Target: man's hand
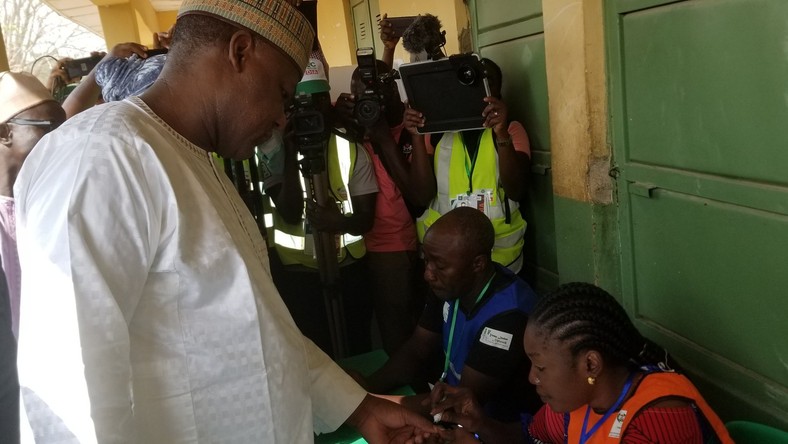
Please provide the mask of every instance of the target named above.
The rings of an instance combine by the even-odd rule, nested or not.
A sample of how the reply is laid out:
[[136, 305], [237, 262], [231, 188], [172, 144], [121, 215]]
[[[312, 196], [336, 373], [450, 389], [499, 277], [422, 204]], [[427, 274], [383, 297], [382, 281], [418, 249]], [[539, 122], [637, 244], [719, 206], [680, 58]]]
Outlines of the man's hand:
[[436, 419], [440, 421], [448, 422], [462, 425], [466, 430], [479, 430], [484, 419], [484, 413], [482, 408], [473, 395], [470, 389], [462, 387], [453, 387], [439, 381], [434, 387], [429, 397], [423, 401], [431, 405], [430, 413]]
[[111, 57], [120, 58], [127, 58], [134, 54], [138, 55], [141, 58], [147, 58], [147, 47], [138, 43], [132, 42], [125, 42], [117, 44], [113, 47], [109, 54]]
[[342, 232], [342, 228], [345, 216], [339, 210], [336, 204], [330, 202], [323, 207], [312, 200], [307, 200], [306, 207], [306, 216], [312, 226], [317, 230], [325, 232]]
[[400, 39], [400, 37], [394, 37], [393, 26], [389, 20], [387, 20], [387, 14], [384, 14], [379, 24], [380, 26], [380, 38], [383, 43], [385, 48], [393, 50], [396, 46]]
[[426, 442], [433, 435], [440, 434], [440, 429], [425, 418], [394, 403], [368, 394], [348, 419], [348, 424], [358, 429], [364, 438], [371, 444]]

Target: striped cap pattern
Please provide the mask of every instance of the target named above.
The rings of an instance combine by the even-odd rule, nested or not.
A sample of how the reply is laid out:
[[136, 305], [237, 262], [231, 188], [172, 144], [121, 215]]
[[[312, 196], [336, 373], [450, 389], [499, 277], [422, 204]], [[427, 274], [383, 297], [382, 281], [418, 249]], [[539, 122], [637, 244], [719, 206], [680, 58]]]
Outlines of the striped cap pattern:
[[260, 35], [278, 47], [293, 60], [300, 72], [303, 72], [308, 63], [314, 37], [314, 31], [305, 17], [294, 7], [285, 1], [281, 0], [183, 0], [177, 17], [194, 13], [202, 13], [217, 16], [242, 26]]

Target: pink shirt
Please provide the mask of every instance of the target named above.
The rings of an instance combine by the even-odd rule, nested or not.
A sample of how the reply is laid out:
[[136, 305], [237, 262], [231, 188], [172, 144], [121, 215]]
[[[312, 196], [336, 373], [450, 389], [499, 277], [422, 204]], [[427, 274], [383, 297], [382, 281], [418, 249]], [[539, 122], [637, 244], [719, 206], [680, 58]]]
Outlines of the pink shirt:
[[[517, 152], [524, 152], [530, 159], [531, 155], [530, 144], [526, 130], [520, 122], [516, 121], [511, 121], [507, 129], [509, 134], [512, 139], [512, 145]], [[424, 137], [425, 140], [426, 150], [428, 154], [434, 154], [434, 147], [431, 143], [429, 134]]]
[[[379, 189], [376, 199], [376, 207], [374, 224], [371, 230], [364, 234], [365, 243], [367, 251], [377, 252], [415, 251], [417, 247], [417, 238], [415, 226], [401, 193], [388, 173], [369, 142], [365, 142], [364, 147], [370, 155], [376, 174]], [[392, 135], [395, 141], [398, 141], [402, 126], [392, 128]]]
[[7, 280], [12, 320], [12, 329], [15, 337], [19, 336], [18, 335], [20, 306], [20, 290], [21, 274], [17, 248], [14, 198], [4, 196], [0, 196], [0, 253], [2, 256], [2, 267]]

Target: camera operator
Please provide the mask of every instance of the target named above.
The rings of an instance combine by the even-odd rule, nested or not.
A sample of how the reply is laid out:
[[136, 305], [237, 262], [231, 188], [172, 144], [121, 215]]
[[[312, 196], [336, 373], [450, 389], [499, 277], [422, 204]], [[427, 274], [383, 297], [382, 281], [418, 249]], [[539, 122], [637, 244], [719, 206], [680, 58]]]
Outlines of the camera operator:
[[[493, 251], [493, 260], [504, 265], [517, 274], [521, 269], [523, 240], [526, 224], [519, 210], [518, 201], [523, 198], [530, 161], [530, 146], [525, 128], [518, 122], [509, 120], [508, 109], [501, 96], [502, 74], [498, 65], [488, 59], [481, 59], [488, 77], [491, 95], [483, 99], [487, 104], [483, 111], [485, 129], [444, 133], [434, 147], [433, 160], [437, 191], [427, 209], [417, 222], [419, 237], [422, 241], [424, 233], [442, 214], [458, 206], [472, 206], [484, 212], [492, 221], [496, 232], [496, 242]], [[417, 137], [417, 128], [424, 125], [425, 119], [418, 110], [408, 109], [405, 114], [405, 124], [414, 136], [414, 147], [425, 143], [424, 138]]]
[[[85, 77], [63, 102], [63, 106], [69, 118], [93, 106], [98, 103], [122, 100], [128, 97], [141, 94], [156, 80], [162, 70], [167, 57], [167, 53], [157, 53], [153, 56], [147, 47], [135, 42], [126, 42], [115, 45], [112, 49]], [[169, 43], [172, 37], [172, 29], [166, 32], [156, 33], [156, 50], [169, 48]]]
[[[341, 294], [343, 298], [348, 331], [349, 349], [352, 354], [370, 351], [370, 326], [372, 306], [366, 291], [367, 285], [363, 262], [365, 252], [363, 234], [372, 227], [378, 188], [373, 167], [366, 151], [358, 148], [356, 144], [330, 133], [334, 119], [324, 66], [318, 58], [312, 57], [309, 62], [304, 77], [296, 89], [296, 98], [308, 95], [312, 107], [324, 116], [325, 143], [322, 152], [315, 152], [313, 147], [307, 153], [292, 139], [299, 111], [291, 115], [287, 133], [284, 138], [284, 148], [271, 141], [261, 148], [264, 189], [274, 202], [273, 217], [274, 228], [273, 245], [277, 254], [271, 254], [272, 273], [278, 289], [301, 331], [327, 352], [330, 348], [326, 311], [321, 299], [322, 290], [312, 233], [316, 230], [337, 234]], [[297, 166], [299, 150], [305, 162], [318, 155], [328, 177], [331, 204], [321, 205], [311, 199], [304, 201], [302, 183]], [[302, 175], [308, 179], [312, 172], [306, 171]]]
[[[417, 240], [414, 219], [428, 203], [434, 192], [434, 180], [426, 150], [413, 150], [409, 134], [402, 125], [403, 105], [397, 87], [387, 65], [371, 56], [372, 64], [359, 59], [359, 67], [353, 72], [350, 87], [353, 94], [344, 93], [339, 96], [336, 105], [337, 112], [349, 132], [354, 133], [370, 155], [375, 169], [379, 190], [375, 212], [375, 222], [371, 230], [365, 234], [367, 253], [366, 261], [372, 283], [372, 292], [377, 320], [384, 349], [391, 356], [410, 336], [424, 302], [425, 285], [421, 276], [423, 267], [417, 253]], [[359, 113], [359, 108], [369, 100], [378, 100], [378, 118], [369, 122], [367, 127], [362, 128], [354, 114], [362, 114], [368, 119], [369, 111]], [[371, 77], [373, 82], [364, 82]], [[372, 73], [363, 71], [368, 68]]]

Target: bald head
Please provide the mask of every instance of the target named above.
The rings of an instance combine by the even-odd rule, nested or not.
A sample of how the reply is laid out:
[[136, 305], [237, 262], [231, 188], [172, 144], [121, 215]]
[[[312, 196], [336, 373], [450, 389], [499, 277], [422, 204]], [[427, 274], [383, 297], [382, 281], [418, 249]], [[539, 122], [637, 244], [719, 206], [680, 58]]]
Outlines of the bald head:
[[473, 208], [467, 207], [458, 207], [441, 216], [429, 229], [426, 236], [434, 232], [440, 235], [453, 237], [462, 247], [464, 253], [470, 256], [483, 255], [490, 256], [494, 243], [495, 232], [491, 222], [485, 214]]

